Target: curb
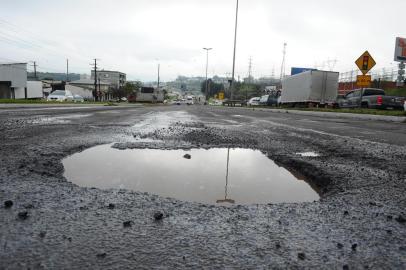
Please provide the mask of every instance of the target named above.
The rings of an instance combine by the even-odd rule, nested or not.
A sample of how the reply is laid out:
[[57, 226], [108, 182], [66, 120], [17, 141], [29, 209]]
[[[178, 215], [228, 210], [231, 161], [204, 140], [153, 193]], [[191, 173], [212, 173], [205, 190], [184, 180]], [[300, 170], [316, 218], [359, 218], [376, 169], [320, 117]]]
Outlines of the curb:
[[[284, 113], [300, 115], [315, 116], [330, 118], [342, 118], [346, 119], [365, 120], [381, 121], [388, 122], [402, 123], [406, 123], [406, 117], [400, 116], [393, 116], [377, 115], [367, 114], [345, 113], [325, 112], [309, 111], [305, 111], [290, 109], [291, 110], [281, 109], [267, 109], [257, 108], [259, 109], [252, 108], [256, 111], [260, 111], [276, 113]], [[253, 110], [246, 108], [242, 108], [244, 109]]]

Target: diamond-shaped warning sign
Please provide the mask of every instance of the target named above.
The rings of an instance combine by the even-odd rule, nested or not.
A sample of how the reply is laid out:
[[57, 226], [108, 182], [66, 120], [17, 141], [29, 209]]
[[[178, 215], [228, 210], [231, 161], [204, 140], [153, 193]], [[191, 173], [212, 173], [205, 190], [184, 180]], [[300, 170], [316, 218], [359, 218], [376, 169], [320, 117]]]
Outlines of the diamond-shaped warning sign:
[[364, 75], [370, 71], [376, 64], [375, 60], [372, 57], [369, 53], [368, 51], [365, 51], [355, 62], [358, 67]]

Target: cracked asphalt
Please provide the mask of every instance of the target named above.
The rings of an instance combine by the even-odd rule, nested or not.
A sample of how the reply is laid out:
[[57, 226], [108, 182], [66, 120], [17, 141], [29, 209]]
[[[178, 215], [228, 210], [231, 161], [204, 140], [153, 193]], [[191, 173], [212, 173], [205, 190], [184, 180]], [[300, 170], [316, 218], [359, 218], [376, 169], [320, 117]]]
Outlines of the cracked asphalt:
[[[406, 269], [406, 124], [298, 115], [234, 108], [194, 106], [99, 107], [97, 106], [68, 108], [1, 108], [0, 114], [0, 269], [269, 269]], [[291, 203], [222, 207], [188, 202], [130, 190], [82, 188], [65, 180], [62, 161], [65, 157], [96, 145], [110, 143], [119, 149], [148, 147], [170, 149], [221, 146], [260, 149], [279, 165], [304, 176], [321, 197], [320, 201], [308, 203]], [[295, 153], [309, 151], [320, 153], [320, 157], [303, 157]]]

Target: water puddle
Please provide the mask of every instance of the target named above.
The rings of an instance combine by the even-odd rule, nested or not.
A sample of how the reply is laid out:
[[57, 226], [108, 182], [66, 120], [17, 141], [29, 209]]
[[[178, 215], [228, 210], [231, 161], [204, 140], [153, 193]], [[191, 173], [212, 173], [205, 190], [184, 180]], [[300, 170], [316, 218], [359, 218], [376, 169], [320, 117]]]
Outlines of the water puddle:
[[303, 152], [301, 153], [296, 153], [296, 154], [301, 156], [304, 157], [318, 157], [321, 155], [315, 152]]
[[88, 117], [92, 115], [93, 114], [70, 114], [72, 115], [56, 116], [58, 117], [50, 116], [40, 116], [40, 118], [35, 119], [30, 122], [33, 124], [64, 124], [71, 123], [71, 120], [74, 119], [78, 119]]
[[312, 188], [300, 175], [290, 172], [284, 168], [279, 166], [260, 151], [248, 149], [219, 148], [182, 150], [134, 149], [121, 150], [113, 148], [109, 145], [100, 145], [73, 155], [63, 160], [65, 171], [65, 176], [68, 180], [81, 186], [87, 187], [128, 189], [156, 194], [165, 197], [177, 198], [181, 200], [215, 204], [241, 204], [295, 202], [310, 202], [319, 199], [319, 195]]

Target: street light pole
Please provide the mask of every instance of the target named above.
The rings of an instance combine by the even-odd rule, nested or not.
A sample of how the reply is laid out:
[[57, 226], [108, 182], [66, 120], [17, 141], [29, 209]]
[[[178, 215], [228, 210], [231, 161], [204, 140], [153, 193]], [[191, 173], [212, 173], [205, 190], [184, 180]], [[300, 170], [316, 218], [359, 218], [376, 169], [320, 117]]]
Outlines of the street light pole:
[[236, 7], [236, 11], [235, 28], [234, 45], [233, 61], [232, 76], [230, 87], [231, 95], [231, 100], [233, 100], [234, 96], [233, 89], [234, 85], [235, 67], [236, 46], [237, 36], [238, 17], [239, 0], [237, 0]]
[[160, 83], [160, 63], [158, 63], [158, 75], [157, 88], [159, 91]]
[[207, 102], [209, 97], [208, 88], [208, 63], [209, 55], [209, 51], [213, 49], [211, 48], [204, 48], [202, 49], [206, 50], [206, 85], [205, 89], [206, 101]]

